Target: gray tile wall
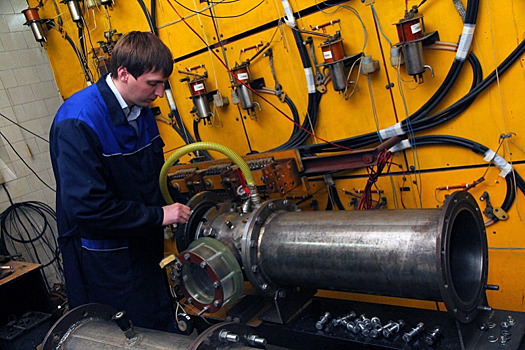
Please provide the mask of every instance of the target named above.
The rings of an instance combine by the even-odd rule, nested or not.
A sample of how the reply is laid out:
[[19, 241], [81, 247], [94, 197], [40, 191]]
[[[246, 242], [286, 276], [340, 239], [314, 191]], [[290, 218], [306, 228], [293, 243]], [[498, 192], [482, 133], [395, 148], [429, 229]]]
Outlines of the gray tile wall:
[[[45, 51], [35, 40], [29, 28], [23, 25], [25, 19], [21, 11], [28, 7], [26, 0], [0, 0], [0, 113], [47, 140], [49, 128], [56, 110], [62, 102]], [[27, 132], [0, 115], [0, 131], [5, 137], [0, 136], [0, 170], [6, 182], [6, 186], [14, 201], [36, 200], [44, 202], [54, 207], [54, 192], [45, 186], [30, 170], [8, 144], [10, 143], [27, 164], [51, 187], [55, 187], [49, 156], [48, 143]], [[9, 206], [8, 199], [4, 190], [0, 188], [0, 212]]]
[[[36, 42], [30, 29], [23, 25], [25, 18], [21, 11], [29, 7], [26, 0], [0, 0], [0, 113], [47, 140], [50, 125], [57, 109], [62, 103], [45, 50]], [[23, 162], [21, 158], [38, 174], [40, 178], [52, 188], [56, 188], [50, 160], [48, 143], [27, 132], [0, 115], [0, 131], [5, 137], [0, 136], [0, 171], [6, 183], [6, 187], [14, 202], [31, 201], [41, 201], [55, 208], [55, 193], [40, 181]], [[24, 247], [18, 245], [13, 247], [8, 243], [8, 248], [13, 254], [15, 249], [24, 255], [26, 261], [37, 262], [34, 255]], [[5, 190], [0, 186], [0, 212], [4, 211], [10, 204]], [[46, 274], [52, 283], [56, 281], [54, 270], [46, 267]], [[42, 262], [49, 261], [39, 243], [37, 248]], [[19, 155], [14, 152], [14, 148]]]

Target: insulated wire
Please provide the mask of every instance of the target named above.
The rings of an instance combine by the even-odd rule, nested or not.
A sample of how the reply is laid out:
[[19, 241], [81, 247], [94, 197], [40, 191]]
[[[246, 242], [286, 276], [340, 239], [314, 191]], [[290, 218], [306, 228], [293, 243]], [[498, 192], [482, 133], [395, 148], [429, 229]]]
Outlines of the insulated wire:
[[[243, 84], [251, 91], [253, 92], [279, 112], [279, 113], [292, 122], [295, 122], [289, 116], [276, 106], [269, 101], [263, 96], [259, 94], [252, 88], [248, 85], [242, 82], [241, 83]], [[307, 133], [317, 139], [341, 149], [350, 150], [350, 148], [344, 146], [338, 145], [324, 139], [313, 134], [313, 132], [309, 130], [305, 127], [301, 125], [297, 125], [303, 130]], [[171, 0], [167, 0], [168, 3], [176, 13], [183, 21], [188, 27], [200, 40], [204, 42], [202, 38], [183, 18], [178, 12], [175, 8], [171, 2]], [[316, 105], [311, 105], [309, 100], [309, 107], [311, 106], [314, 110], [316, 115], [317, 113], [318, 104], [320, 97], [320, 93], [319, 92], [309, 94], [309, 99], [315, 96], [313, 101]], [[211, 51], [214, 55], [229, 73], [232, 74], [228, 67], [226, 65], [214, 51]], [[305, 141], [308, 136], [302, 141]]]
[[374, 4], [370, 4], [371, 7], [374, 19], [381, 34], [388, 43], [389, 43], [390, 47], [394, 47], [392, 43], [384, 33], [380, 24], [379, 19], [377, 15], [376, 11], [373, 5]]
[[56, 193], [56, 190], [46, 183], [36, 172], [23, 158], [17, 151], [11, 142], [7, 139], [5, 135], [0, 131], [0, 136], [2, 136], [6, 141], [15, 154], [16, 154], [25, 166], [36, 176], [39, 181], [52, 191]]
[[[222, 16], [208, 15], [203, 13], [199, 13], [198, 11], [190, 9], [182, 4], [177, 0], [172, 0], [176, 3], [183, 8], [191, 12], [196, 14], [200, 14], [207, 17], [223, 18], [224, 19], [237, 18], [245, 15], [249, 13], [257, 8], [264, 3], [265, 0], [261, 0], [260, 2], [250, 9], [240, 14], [228, 16]], [[207, 7], [211, 7], [224, 2], [218, 2], [216, 3], [212, 2], [208, 2], [208, 4], [212, 4], [213, 5]]]
[[362, 52], [364, 52], [367, 44], [368, 39], [368, 35], [366, 27], [364, 23], [357, 10], [354, 8], [350, 6], [346, 5], [332, 5], [332, 6], [325, 4], [325, 6], [332, 7], [337, 7], [334, 11], [330, 11], [332, 12], [322, 10], [317, 3], [317, 0], [316, 1], [315, 3], [322, 13], [326, 14], [331, 15], [337, 12], [341, 9], [345, 9], [351, 12], [357, 17], [360, 22], [363, 29], [364, 43], [363, 42]]
[[[414, 166], [414, 173], [417, 178], [415, 183], [418, 195], [420, 207], [421, 208], [423, 207], [422, 198], [422, 178], [420, 170], [421, 169], [420, 164], [419, 158], [416, 145], [414, 143], [411, 147]], [[398, 55], [398, 60], [396, 68], [397, 75], [398, 87], [403, 104], [404, 107], [407, 124], [406, 124], [409, 137], [414, 138], [414, 131], [412, 128], [410, 121], [408, 109], [402, 85], [400, 74], [400, 61], [401, 57]]]
[[[417, 111], [410, 116], [408, 122], [416, 121], [427, 115], [446, 95], [453, 85], [458, 76], [460, 70], [463, 65], [463, 61], [455, 59], [445, 79], [441, 85], [431, 98]], [[342, 145], [355, 148], [362, 147], [377, 141], [375, 137], [375, 133], [371, 133], [332, 142], [338, 145]], [[466, 23], [469, 24], [474, 24], [477, 17], [477, 13], [479, 5], [479, 0], [470, 0], [468, 4]], [[309, 154], [318, 152], [329, 151], [335, 151], [327, 145], [315, 145], [311, 146], [304, 146], [303, 151]], [[402, 124], [406, 129], [407, 120], [403, 120]]]
[[[2, 184], [11, 204], [5, 211], [0, 214], [1, 237], [4, 241], [6, 237], [10, 239], [12, 245], [16, 251], [15, 242], [23, 245], [33, 261], [40, 263], [45, 270], [51, 268], [54, 270], [57, 280], [64, 284], [63, 270], [61, 266], [59, 248], [56, 235], [53, 227], [56, 227], [56, 214], [52, 208], [46, 204], [41, 202], [33, 201], [14, 203], [4, 183]], [[45, 256], [47, 260], [42, 260], [35, 244], [40, 241], [42, 243], [42, 247], [41, 251]], [[49, 283], [45, 273], [44, 278], [49, 291], [53, 289]], [[29, 250], [30, 245], [33, 251]]]

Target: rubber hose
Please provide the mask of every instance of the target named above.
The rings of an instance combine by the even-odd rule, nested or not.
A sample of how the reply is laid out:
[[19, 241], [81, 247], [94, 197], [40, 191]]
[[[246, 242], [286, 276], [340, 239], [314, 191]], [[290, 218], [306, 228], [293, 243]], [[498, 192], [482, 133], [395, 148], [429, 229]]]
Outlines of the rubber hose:
[[195, 151], [208, 150], [213, 150], [222, 153], [233, 161], [241, 170], [245, 178], [247, 185], [255, 187], [256, 186], [254, 178], [249, 167], [242, 158], [242, 157], [226, 146], [211, 142], [197, 142], [182, 147], [175, 151], [165, 162], [161, 170], [159, 178], [159, 183], [162, 195], [167, 204], [172, 204], [173, 200], [170, 195], [168, 190], [167, 181], [166, 181], [168, 172], [172, 165], [182, 156]]

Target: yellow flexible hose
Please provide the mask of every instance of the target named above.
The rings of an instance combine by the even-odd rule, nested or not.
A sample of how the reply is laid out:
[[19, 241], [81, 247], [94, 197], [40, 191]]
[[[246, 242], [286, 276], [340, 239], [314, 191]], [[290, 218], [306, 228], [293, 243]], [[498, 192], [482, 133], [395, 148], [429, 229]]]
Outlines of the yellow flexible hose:
[[173, 200], [170, 195], [168, 190], [167, 181], [166, 181], [168, 172], [172, 165], [182, 156], [191, 152], [203, 150], [213, 150], [223, 154], [229, 158], [239, 167], [243, 174], [247, 183], [250, 188], [257, 188], [251, 171], [245, 161], [239, 155], [229, 148], [220, 144], [211, 142], [197, 142], [182, 147], [175, 151], [165, 162], [160, 172], [159, 181], [160, 189], [163, 197], [167, 204], [172, 204]]

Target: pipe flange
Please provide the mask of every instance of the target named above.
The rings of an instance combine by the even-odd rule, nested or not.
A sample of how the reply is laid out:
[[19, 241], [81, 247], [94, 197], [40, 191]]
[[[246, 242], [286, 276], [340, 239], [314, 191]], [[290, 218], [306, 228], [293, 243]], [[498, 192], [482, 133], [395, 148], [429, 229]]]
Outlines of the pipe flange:
[[203, 217], [209, 209], [215, 206], [220, 202], [220, 198], [215, 192], [205, 191], [199, 193], [191, 198], [191, 199], [185, 204], [191, 208], [191, 214], [186, 224], [178, 224], [175, 235], [177, 250], [181, 252], [187, 249], [191, 242], [196, 239], [195, 234], [200, 223]]
[[113, 315], [115, 315], [117, 311], [108, 305], [95, 303], [92, 303], [79, 306], [73, 309], [61, 317], [48, 332], [42, 344], [42, 350], [53, 350], [59, 348], [61, 343], [63, 342], [63, 338], [68, 336], [72, 330], [83, 324], [82, 320], [90, 320], [97, 319], [107, 321], [111, 321]]
[[[485, 287], [488, 279], [488, 248], [485, 228], [480, 208], [472, 195], [465, 191], [458, 191], [449, 196], [443, 206], [442, 214], [439, 219], [439, 230], [443, 233], [436, 243], [437, 267], [441, 274], [443, 283], [439, 284], [441, 295], [446, 307], [454, 316], [457, 320], [463, 323], [470, 323], [475, 319], [486, 301]], [[467, 249], [473, 252], [472, 245], [476, 245], [478, 254], [462, 254], [463, 250]]]
[[280, 287], [275, 284], [268, 278], [264, 274], [259, 267], [258, 262], [259, 236], [265, 224], [270, 216], [279, 211], [297, 211], [296, 205], [286, 200], [272, 200], [264, 203], [252, 213], [244, 229], [242, 241], [242, 249], [241, 256], [245, 274], [248, 279], [258, 292], [264, 295], [273, 296]]
[[223, 306], [238, 299], [242, 295], [243, 289], [243, 281], [241, 269], [235, 257], [226, 246], [217, 240], [207, 237], [203, 237], [191, 243], [188, 250], [181, 253], [177, 256], [178, 264], [177, 282], [187, 299], [187, 301], [200, 310], [206, 312], [212, 313], [217, 311]]

